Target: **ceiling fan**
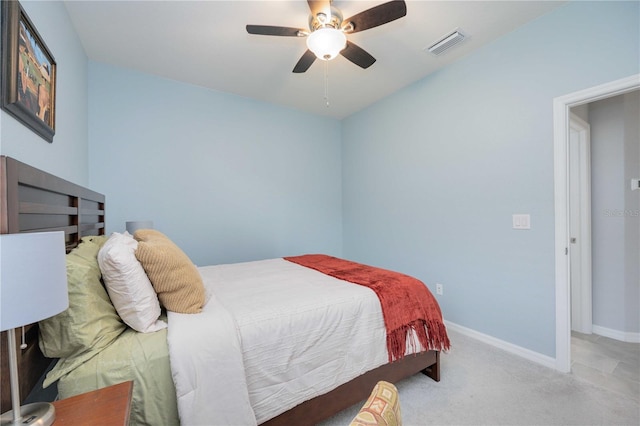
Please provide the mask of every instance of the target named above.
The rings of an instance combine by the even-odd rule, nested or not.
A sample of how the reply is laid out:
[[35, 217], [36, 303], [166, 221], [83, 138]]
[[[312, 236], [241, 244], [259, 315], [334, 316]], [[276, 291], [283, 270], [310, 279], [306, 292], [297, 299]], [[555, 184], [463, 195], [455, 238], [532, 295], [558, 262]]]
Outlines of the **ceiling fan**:
[[339, 54], [355, 64], [365, 69], [372, 65], [376, 60], [373, 56], [354, 43], [347, 40], [347, 35], [379, 26], [400, 18], [406, 15], [406, 3], [402, 1], [390, 1], [371, 8], [344, 20], [341, 11], [332, 5], [330, 0], [307, 0], [311, 13], [309, 19], [309, 30], [288, 27], [261, 25], [246, 25], [247, 33], [261, 35], [299, 37], [307, 37], [307, 50], [296, 64], [293, 70], [294, 73], [305, 73], [317, 58], [325, 61], [333, 59]]

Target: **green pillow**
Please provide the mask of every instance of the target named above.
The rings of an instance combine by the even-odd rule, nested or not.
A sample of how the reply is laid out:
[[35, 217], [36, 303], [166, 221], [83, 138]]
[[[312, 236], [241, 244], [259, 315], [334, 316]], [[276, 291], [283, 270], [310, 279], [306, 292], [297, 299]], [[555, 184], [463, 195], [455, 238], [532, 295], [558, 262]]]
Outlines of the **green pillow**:
[[61, 313], [50, 318], [40, 321], [40, 348], [44, 355], [51, 358], [66, 358], [87, 355], [93, 356], [106, 347], [126, 329], [126, 325], [120, 319], [101, 281], [101, 274], [97, 260], [97, 253], [109, 236], [91, 236], [82, 238], [81, 243], [66, 256], [67, 275], [69, 298], [69, 308]]

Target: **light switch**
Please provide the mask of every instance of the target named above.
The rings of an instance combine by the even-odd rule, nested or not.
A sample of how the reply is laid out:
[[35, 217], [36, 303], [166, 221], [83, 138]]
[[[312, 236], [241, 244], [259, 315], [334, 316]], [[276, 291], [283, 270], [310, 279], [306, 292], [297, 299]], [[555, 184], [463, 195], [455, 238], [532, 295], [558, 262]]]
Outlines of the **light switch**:
[[522, 230], [531, 228], [530, 223], [530, 215], [528, 214], [513, 214], [512, 217], [513, 225], [513, 229], [518, 229]]

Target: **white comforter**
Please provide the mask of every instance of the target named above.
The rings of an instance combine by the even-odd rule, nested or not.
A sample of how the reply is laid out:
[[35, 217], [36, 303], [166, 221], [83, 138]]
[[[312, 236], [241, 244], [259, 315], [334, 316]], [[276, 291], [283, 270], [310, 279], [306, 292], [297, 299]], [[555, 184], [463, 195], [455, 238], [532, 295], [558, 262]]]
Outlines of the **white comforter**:
[[342, 281], [282, 259], [203, 267], [199, 268], [209, 298], [201, 314], [190, 315], [168, 312], [168, 338], [172, 373], [176, 387], [181, 425], [242, 425], [259, 424], [307, 400], [330, 391], [339, 385], [387, 362], [386, 334], [379, 301], [374, 292], [367, 288]]

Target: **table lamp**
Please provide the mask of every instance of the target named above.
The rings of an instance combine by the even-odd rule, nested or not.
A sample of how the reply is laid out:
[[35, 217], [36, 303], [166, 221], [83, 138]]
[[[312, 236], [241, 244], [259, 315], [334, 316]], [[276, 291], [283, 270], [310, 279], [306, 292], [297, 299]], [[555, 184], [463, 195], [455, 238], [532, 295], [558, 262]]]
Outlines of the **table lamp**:
[[16, 348], [15, 329], [53, 316], [68, 308], [68, 295], [66, 269], [64, 231], [50, 232], [8, 234], [0, 235], [0, 331], [7, 331], [12, 410], [5, 413], [0, 417], [0, 425], [51, 425], [55, 418], [55, 410], [52, 404], [44, 402], [33, 403], [21, 406], [20, 401]]
[[139, 230], [140, 229], [153, 229], [153, 221], [147, 220], [143, 221], [127, 221], [126, 224], [126, 229], [129, 234], [134, 235], [135, 231]]

